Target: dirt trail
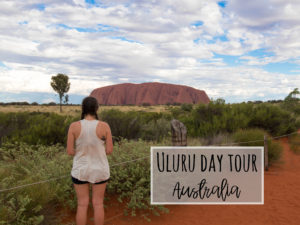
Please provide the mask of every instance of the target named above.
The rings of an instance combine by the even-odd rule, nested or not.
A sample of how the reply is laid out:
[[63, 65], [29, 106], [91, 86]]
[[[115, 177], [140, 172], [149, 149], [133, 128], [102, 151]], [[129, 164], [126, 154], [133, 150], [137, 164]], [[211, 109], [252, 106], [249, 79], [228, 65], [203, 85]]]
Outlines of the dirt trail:
[[[135, 225], [139, 224], [160, 225], [228, 225], [254, 225], [296, 225], [300, 224], [300, 156], [293, 153], [289, 147], [287, 137], [280, 140], [284, 149], [281, 161], [271, 166], [265, 174], [264, 184], [265, 192], [264, 205], [176, 205], [170, 205], [166, 207], [171, 211], [167, 214], [159, 216], [151, 216], [151, 222], [148, 223], [145, 219], [137, 217], [125, 216], [122, 215], [122, 207], [118, 206], [116, 202], [105, 210], [106, 214], [106, 220], [105, 224], [114, 225]], [[92, 217], [91, 212], [89, 212], [89, 218]], [[94, 224], [91, 220], [87, 224]]]
[[[281, 141], [284, 149], [281, 161], [269, 168], [269, 171], [265, 172], [265, 197], [264, 205], [191, 205], [187, 206], [181, 205], [173, 205], [167, 206], [171, 212], [157, 217], [152, 215], [150, 224], [143, 219], [121, 216], [111, 220], [106, 215], [107, 221], [105, 224], [117, 225], [134, 224], [147, 224], [156, 225], [160, 224], [167, 225], [199, 225], [203, 224], [206, 225], [245, 225], [250, 224], [261, 225], [296, 225], [300, 224], [300, 155], [296, 155], [290, 150], [287, 138], [282, 138]], [[112, 208], [107, 210], [113, 210]]]

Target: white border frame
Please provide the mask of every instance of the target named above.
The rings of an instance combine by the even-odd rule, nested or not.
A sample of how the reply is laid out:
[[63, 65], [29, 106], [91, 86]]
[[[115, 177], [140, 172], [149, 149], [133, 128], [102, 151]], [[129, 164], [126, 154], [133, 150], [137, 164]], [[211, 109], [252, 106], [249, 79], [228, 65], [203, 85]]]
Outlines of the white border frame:
[[[262, 146], [151, 146], [150, 151], [150, 156], [151, 160], [150, 171], [151, 172], [150, 181], [150, 204], [153, 205], [264, 205], [264, 169], [265, 171], [264, 164], [264, 147]], [[262, 198], [260, 202], [153, 202], [153, 169], [152, 171], [153, 163], [153, 149], [156, 149], [154, 148], [161, 149], [183, 149], [181, 148], [190, 149], [210, 149], [208, 148], [215, 149], [242, 149], [240, 148], [249, 149], [254, 149], [261, 150], [261, 171], [262, 194], [261, 198]]]

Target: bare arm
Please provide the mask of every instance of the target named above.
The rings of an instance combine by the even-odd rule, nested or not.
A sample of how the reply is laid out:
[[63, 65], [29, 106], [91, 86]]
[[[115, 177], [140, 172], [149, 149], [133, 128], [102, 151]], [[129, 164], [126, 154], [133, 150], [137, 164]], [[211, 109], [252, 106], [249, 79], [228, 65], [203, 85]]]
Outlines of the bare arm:
[[70, 155], [75, 155], [74, 144], [75, 139], [74, 130], [74, 124], [72, 123], [69, 127], [68, 133], [67, 144], [67, 154]]
[[112, 153], [113, 151], [113, 144], [111, 130], [108, 124], [106, 122], [106, 143], [105, 141], [106, 145], [106, 154], [108, 155]]

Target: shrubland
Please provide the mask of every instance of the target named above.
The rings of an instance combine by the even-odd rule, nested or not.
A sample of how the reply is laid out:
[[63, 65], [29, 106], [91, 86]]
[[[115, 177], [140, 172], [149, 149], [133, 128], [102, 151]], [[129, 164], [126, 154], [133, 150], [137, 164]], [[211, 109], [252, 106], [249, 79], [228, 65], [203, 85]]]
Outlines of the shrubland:
[[[264, 134], [268, 137], [269, 158], [271, 163], [279, 159], [282, 151], [281, 145], [277, 142], [272, 140], [272, 137], [294, 132], [300, 128], [300, 121], [295, 112], [280, 106], [281, 103], [253, 103], [225, 104], [224, 100], [218, 99], [206, 104], [169, 106], [165, 112], [123, 111], [114, 109], [104, 110], [99, 113], [99, 118], [110, 125], [114, 140], [114, 153], [108, 158], [111, 166], [111, 179], [107, 188], [107, 194], [106, 202], [112, 197], [116, 197], [121, 202], [126, 202], [125, 213], [134, 216], [138, 213], [147, 219], [151, 213], [158, 215], [168, 210], [164, 207], [150, 205], [150, 156], [150, 146], [159, 145], [171, 145], [171, 130], [170, 123], [171, 119], [177, 119], [184, 123], [188, 131], [188, 145], [231, 145], [231, 144], [263, 146]], [[79, 115], [62, 115], [51, 112], [12, 112], [6, 113], [0, 112], [0, 136], [1, 140], [0, 153], [0, 190], [12, 187], [42, 181], [63, 176], [66, 177], [18, 189], [0, 193], [0, 224], [41, 224], [45, 221], [53, 220], [52, 224], [56, 224], [57, 217], [46, 212], [55, 212], [55, 207], [60, 206], [75, 212], [76, 208], [76, 196], [72, 184], [70, 174], [72, 163], [72, 158], [66, 154], [66, 141], [68, 128], [71, 123], [80, 119]], [[294, 151], [298, 153], [299, 136], [292, 136], [289, 140]], [[262, 141], [251, 142], [254, 140]]]
[[[300, 120], [295, 114], [290, 112], [279, 106], [268, 103], [257, 104], [253, 103], [225, 104], [224, 101], [216, 100], [206, 104], [198, 104], [193, 106], [187, 104], [180, 106], [170, 106], [169, 112], [122, 111], [115, 109], [104, 110], [99, 113], [99, 118], [110, 125], [114, 139], [118, 141], [122, 138], [137, 140], [140, 138], [147, 141], [160, 141], [164, 138], [170, 137], [171, 133], [170, 120], [177, 119], [184, 123], [187, 128], [188, 136], [193, 137], [201, 137], [205, 138], [220, 133], [233, 133], [240, 129], [257, 128], [263, 129], [271, 135], [276, 136], [282, 135], [293, 132], [300, 128]], [[0, 113], [0, 137], [2, 141], [7, 140], [21, 141], [30, 144], [41, 144], [48, 145], [60, 143], [65, 145], [68, 128], [71, 122], [79, 120], [80, 116], [64, 115], [60, 115], [55, 113], [29, 112], [11, 113]]]
[[[0, 193], [0, 224], [39, 224], [46, 219], [48, 223], [55, 224], [59, 224], [59, 219], [55, 215], [49, 215], [49, 212], [58, 213], [54, 210], [57, 206], [76, 212], [76, 194], [72, 184], [70, 172], [72, 167], [72, 157], [66, 154], [65, 148], [60, 144], [49, 146], [39, 145], [31, 145], [21, 142], [4, 142], [0, 148], [0, 190], [1, 190], [42, 181], [50, 180], [47, 182], [31, 185], [12, 190], [8, 190]], [[124, 213], [133, 216], [139, 211], [147, 220], [150, 214], [158, 215], [168, 211], [166, 207], [150, 205], [150, 146], [155, 145], [153, 142], [146, 142], [140, 139], [137, 141], [122, 139], [119, 143], [114, 146], [114, 153], [108, 157], [110, 167], [111, 179], [107, 187], [107, 197], [104, 202], [106, 205], [111, 197], [116, 197], [121, 202], [126, 202]]]

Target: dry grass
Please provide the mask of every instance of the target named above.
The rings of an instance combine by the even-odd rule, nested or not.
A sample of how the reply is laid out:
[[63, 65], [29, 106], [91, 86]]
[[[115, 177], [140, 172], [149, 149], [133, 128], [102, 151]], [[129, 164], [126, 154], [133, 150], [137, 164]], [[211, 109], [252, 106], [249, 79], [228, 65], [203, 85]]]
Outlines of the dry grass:
[[232, 143], [233, 141], [229, 134], [221, 133], [208, 137], [205, 138], [201, 137], [192, 137], [188, 136], [187, 138], [188, 146], [218, 146], [225, 145], [229, 143]]
[[295, 134], [291, 136], [290, 135], [288, 139], [290, 144], [291, 150], [295, 152], [296, 154], [300, 154], [300, 134]]
[[[32, 112], [54, 112], [59, 114], [70, 115], [79, 115], [81, 111], [81, 106], [75, 105], [62, 106], [63, 111], [64, 112], [60, 113], [59, 106], [60, 105], [56, 106], [34, 105], [1, 105], [0, 108], [0, 112], [25, 112], [23, 111]], [[156, 105], [158, 106], [100, 106], [99, 108], [99, 112], [110, 109], [117, 109], [123, 111], [132, 111], [130, 110], [137, 111], [158, 112], [162, 112], [169, 111], [169, 108], [175, 106], [160, 105]]]

